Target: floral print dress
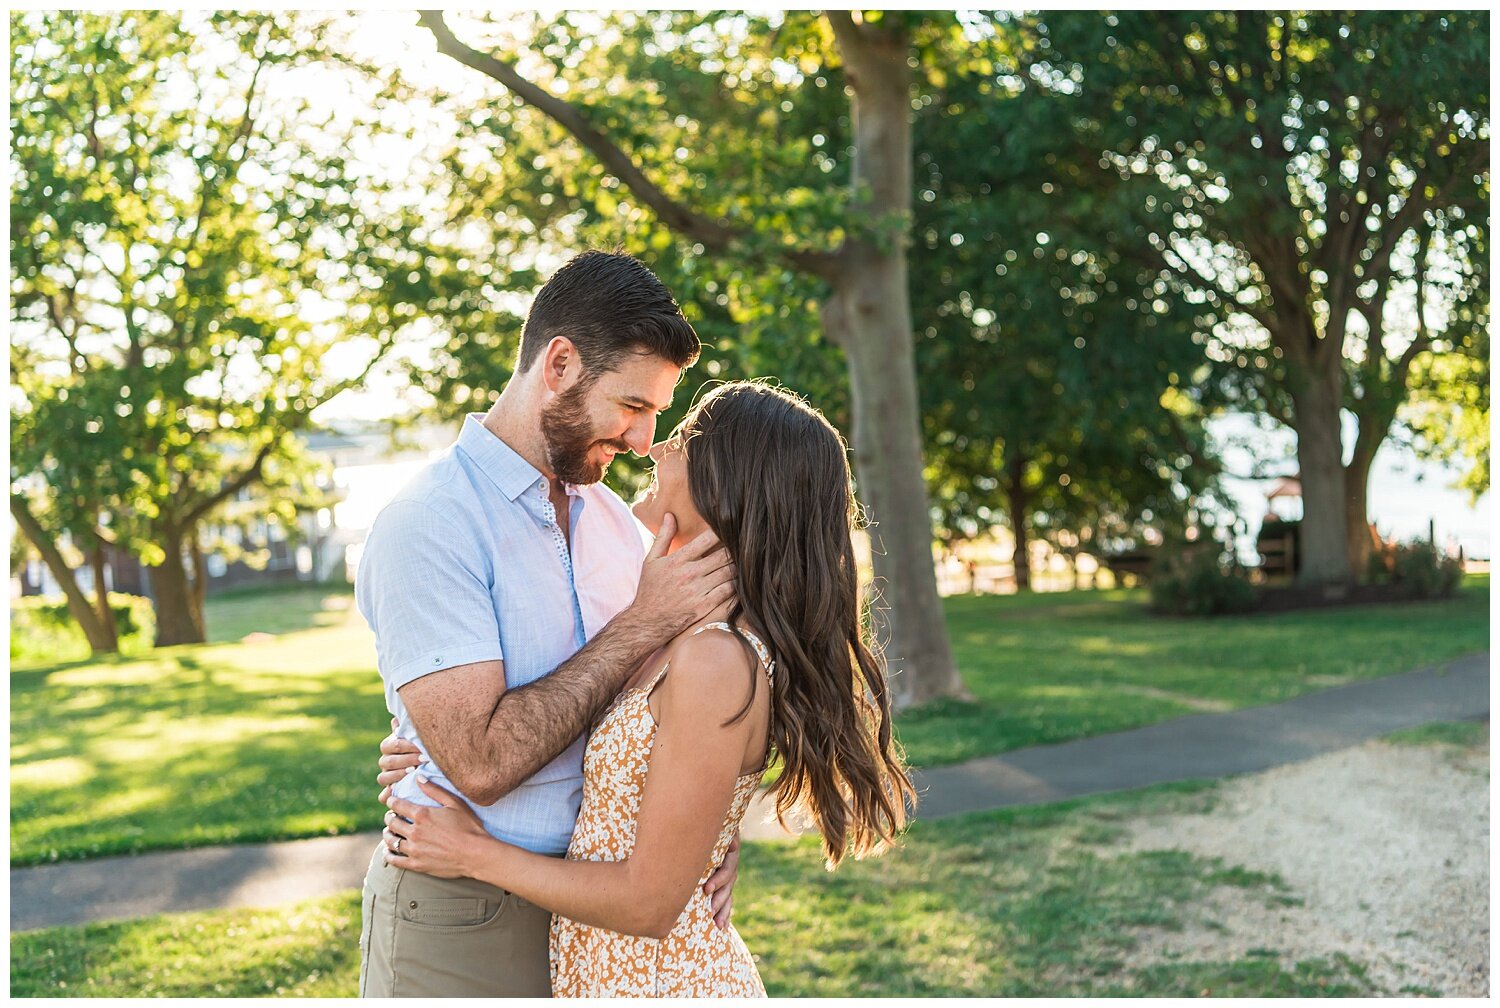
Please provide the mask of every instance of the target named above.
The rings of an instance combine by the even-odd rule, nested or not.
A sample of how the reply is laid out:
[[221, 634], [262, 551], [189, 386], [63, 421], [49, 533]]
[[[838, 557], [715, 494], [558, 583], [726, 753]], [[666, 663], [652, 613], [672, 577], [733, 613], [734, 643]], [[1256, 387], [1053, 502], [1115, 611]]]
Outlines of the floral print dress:
[[[713, 923], [711, 903], [701, 887], [724, 856], [742, 820], [761, 777], [760, 771], [739, 777], [717, 842], [690, 900], [669, 935], [662, 939], [633, 936], [581, 924], [555, 914], [549, 939], [553, 997], [765, 997], [765, 991], [751, 955], [733, 927], [722, 931]], [[646, 684], [622, 692], [590, 736], [584, 760], [584, 797], [567, 857], [574, 860], [621, 861], [632, 855], [637, 820], [656, 726], [648, 707], [648, 696], [669, 669], [666, 664]], [[752, 632], [740, 630], [758, 654], [769, 679], [775, 670], [766, 647]], [[713, 628], [736, 632], [728, 623], [714, 622], [694, 633]]]

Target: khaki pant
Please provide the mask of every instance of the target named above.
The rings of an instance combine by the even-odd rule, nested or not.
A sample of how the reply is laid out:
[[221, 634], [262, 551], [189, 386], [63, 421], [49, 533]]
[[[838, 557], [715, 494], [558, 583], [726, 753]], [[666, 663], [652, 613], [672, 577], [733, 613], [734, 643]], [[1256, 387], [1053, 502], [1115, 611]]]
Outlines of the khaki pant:
[[504, 890], [473, 879], [441, 879], [389, 866], [383, 860], [384, 843], [376, 848], [363, 886], [360, 997], [550, 997], [548, 950], [550, 913]]

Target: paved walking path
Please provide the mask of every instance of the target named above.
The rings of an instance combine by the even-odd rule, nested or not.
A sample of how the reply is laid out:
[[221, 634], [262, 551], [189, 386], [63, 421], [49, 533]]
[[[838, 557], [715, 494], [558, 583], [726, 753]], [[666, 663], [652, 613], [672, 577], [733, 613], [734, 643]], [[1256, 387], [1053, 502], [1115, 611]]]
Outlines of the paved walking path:
[[[1431, 722], [1484, 718], [1490, 711], [1489, 654], [1483, 652], [1403, 674], [1339, 686], [1269, 706], [1185, 717], [1138, 729], [1022, 750], [919, 772], [920, 818], [934, 818], [1013, 805], [1037, 803], [1192, 778], [1211, 778], [1257, 771], [1355, 745], [1390, 732]], [[379, 833], [273, 843], [213, 847], [56, 864], [11, 870], [11, 930], [136, 917], [179, 910], [278, 905], [359, 887]], [[769, 806], [758, 802], [747, 815], [744, 836], [757, 841], [788, 835], [764, 818]]]

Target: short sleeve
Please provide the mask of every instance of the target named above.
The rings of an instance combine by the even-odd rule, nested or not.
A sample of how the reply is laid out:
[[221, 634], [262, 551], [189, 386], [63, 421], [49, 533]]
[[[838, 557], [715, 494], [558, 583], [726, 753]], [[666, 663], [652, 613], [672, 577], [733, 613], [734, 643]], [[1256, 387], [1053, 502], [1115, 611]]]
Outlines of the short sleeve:
[[457, 523], [418, 500], [400, 500], [382, 510], [368, 536], [356, 571], [355, 600], [375, 636], [380, 674], [392, 691], [431, 673], [466, 664], [503, 659], [502, 644], [492, 594], [491, 577], [485, 567], [483, 547]]

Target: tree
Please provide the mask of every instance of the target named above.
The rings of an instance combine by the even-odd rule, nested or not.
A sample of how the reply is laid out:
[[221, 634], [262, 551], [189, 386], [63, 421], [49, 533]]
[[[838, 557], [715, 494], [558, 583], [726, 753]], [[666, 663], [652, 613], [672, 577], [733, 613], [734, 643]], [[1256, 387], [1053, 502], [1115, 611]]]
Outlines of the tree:
[[1477, 335], [1473, 355], [1451, 354], [1421, 357], [1413, 367], [1411, 383], [1414, 394], [1398, 421], [1411, 434], [1411, 445], [1421, 456], [1459, 467], [1462, 473], [1454, 487], [1466, 491], [1475, 504], [1490, 489], [1490, 427], [1489, 404], [1490, 369], [1488, 328], [1484, 326]]
[[97, 565], [104, 544], [130, 550], [151, 566], [158, 645], [203, 641], [203, 528], [245, 490], [262, 489], [258, 512], [289, 520], [299, 497], [311, 493], [309, 467], [295, 436], [316, 407], [361, 381], [409, 323], [469, 284], [420, 227], [420, 209], [394, 180], [372, 175], [354, 156], [383, 132], [372, 116], [312, 121], [309, 102], [293, 95], [327, 85], [332, 69], [305, 55], [317, 39], [287, 15], [180, 16], [168, 12], [86, 13], [36, 11], [12, 16], [12, 263], [13, 398], [12, 513], [52, 569], [95, 648], [109, 646], [87, 604], [61, 548], [69, 539]]
[[[1058, 96], [1058, 113], [1094, 139], [1106, 170], [1135, 185], [1129, 231], [1158, 261], [1157, 297], [1176, 297], [1215, 317], [1208, 353], [1231, 367], [1239, 400], [1295, 430], [1304, 503], [1302, 582], [1345, 583], [1364, 574], [1368, 549], [1367, 490], [1370, 466], [1411, 388], [1412, 372], [1425, 356], [1474, 356], [1487, 319], [1488, 25], [1483, 14], [1381, 11], [1335, 14], [1213, 11], [1102, 15], [1060, 12], [1034, 22], [1031, 82]], [[1358, 423], [1347, 464], [1341, 436], [1343, 409]]]
[[[914, 80], [909, 63], [919, 52], [957, 34], [953, 18], [828, 12], [822, 20], [791, 14], [772, 25], [765, 18], [734, 14], [707, 20], [674, 14], [604, 19], [584, 30], [566, 16], [535, 32], [530, 46], [494, 44], [483, 49], [463, 42], [437, 11], [419, 16], [443, 53], [504, 85], [513, 99], [545, 115], [562, 146], [551, 162], [566, 161], [573, 185], [637, 201], [624, 211], [643, 213], [693, 247], [694, 254], [774, 266], [822, 285], [822, 335], [841, 350], [848, 369], [856, 469], [864, 504], [875, 520], [876, 570], [889, 603], [887, 652], [905, 673], [895, 684], [904, 703], [961, 692], [939, 605], [931, 553], [932, 535], [922, 465], [906, 250], [911, 210], [911, 128]], [[799, 92], [846, 83], [852, 95], [848, 187], [833, 200], [815, 151], [825, 140], [777, 129], [780, 114], [795, 111]], [[591, 78], [582, 68], [604, 65], [605, 74]], [[579, 165], [580, 147], [593, 165]]]
[[[70, 610], [94, 654], [117, 652], [118, 641], [108, 603], [104, 572], [106, 547], [113, 543], [107, 528], [110, 518], [104, 504], [104, 485], [118, 476], [119, 454], [101, 445], [100, 439], [74, 427], [76, 412], [68, 411], [66, 394], [36, 397], [34, 389], [40, 362], [29, 347], [17, 342], [12, 344], [11, 367], [16, 390], [36, 402], [33, 407], [12, 414], [12, 469], [11, 512], [21, 536], [30, 542], [63, 590]], [[67, 446], [67, 464], [48, 466], [43, 445], [55, 442]], [[85, 563], [92, 573], [94, 599], [88, 599], [79, 584], [74, 569]], [[51, 506], [42, 512], [31, 502], [42, 487], [50, 489]]]
[[913, 295], [919, 325], [919, 369], [931, 475], [945, 490], [937, 496], [948, 523], [974, 533], [1003, 513], [1013, 533], [1015, 577], [1021, 591], [1029, 587], [1028, 541], [1039, 535], [1067, 550], [1121, 543], [1150, 527], [1179, 535], [1197, 519], [1219, 469], [1208, 453], [1203, 421], [1220, 404], [1193, 336], [1199, 317], [1184, 304], [1155, 305], [1148, 291], [1156, 271], [1119, 240], [1100, 210], [1120, 184], [1096, 171], [1098, 153], [1056, 124], [1056, 103], [1015, 81], [1018, 28], [1007, 18], [997, 22], [997, 66], [989, 73], [949, 73], [943, 91], [946, 116], [918, 118], [918, 190]]

